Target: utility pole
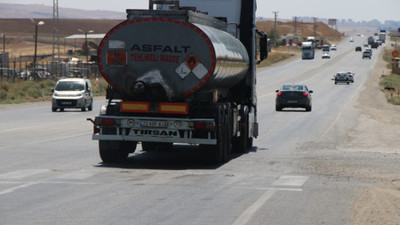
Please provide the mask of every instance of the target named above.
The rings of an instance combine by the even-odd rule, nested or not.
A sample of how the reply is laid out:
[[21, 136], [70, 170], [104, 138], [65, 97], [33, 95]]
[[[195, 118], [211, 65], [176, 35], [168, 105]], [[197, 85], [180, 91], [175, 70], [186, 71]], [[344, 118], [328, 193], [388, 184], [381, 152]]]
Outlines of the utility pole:
[[35, 32], [34, 41], [35, 39], [34, 48], [34, 56], [33, 67], [33, 71], [34, 79], [36, 80], [38, 78], [37, 73], [37, 50], [38, 34], [38, 26], [46, 24], [42, 21], [41, 21], [37, 23], [35, 21]]
[[90, 50], [89, 49], [88, 41], [87, 36], [89, 33], [93, 33], [94, 32], [93, 30], [85, 31], [84, 31], [80, 29], [77, 30], [85, 35], [85, 43], [86, 51], [85, 49], [86, 61], [86, 74], [89, 79], [89, 58], [88, 58]]
[[313, 36], [316, 37], [317, 35], [317, 18], [315, 17], [313, 17]]
[[[55, 48], [57, 47], [58, 63], [60, 63], [60, 44], [59, 25], [59, 17], [58, 4], [58, 0], [53, 0], [53, 37], [52, 56], [52, 61], [54, 61], [55, 52]], [[58, 73], [58, 68], [57, 71]]]
[[3, 38], [3, 48], [2, 53], [5, 54], [6, 46], [6, 35], [5, 34], [1, 34]]
[[278, 39], [277, 30], [277, 15], [279, 12], [277, 11], [273, 11], [274, 15], [274, 29], [275, 33], [274, 31], [275, 38], [274, 36], [275, 42], [275, 47], [277, 44], [277, 37]]
[[296, 37], [297, 29], [297, 18], [295, 15], [294, 20], [294, 34]]

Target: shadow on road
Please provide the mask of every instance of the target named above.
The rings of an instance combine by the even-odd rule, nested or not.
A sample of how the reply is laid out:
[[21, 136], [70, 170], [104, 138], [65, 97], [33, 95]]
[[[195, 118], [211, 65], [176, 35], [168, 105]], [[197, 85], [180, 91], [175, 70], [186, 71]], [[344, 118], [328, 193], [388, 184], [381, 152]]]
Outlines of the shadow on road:
[[176, 145], [170, 150], [146, 151], [141, 150], [129, 155], [127, 161], [122, 163], [99, 163], [96, 167], [126, 168], [124, 169], [148, 169], [171, 170], [178, 170], [195, 169], [204, 170], [202, 169], [214, 170], [222, 166], [232, 160], [250, 152], [256, 152], [257, 148], [255, 146], [247, 152], [242, 154], [236, 153], [231, 153], [228, 158], [227, 162], [216, 165], [211, 164], [207, 159], [207, 156], [204, 151], [200, 151], [198, 147], [190, 146], [185, 146]]

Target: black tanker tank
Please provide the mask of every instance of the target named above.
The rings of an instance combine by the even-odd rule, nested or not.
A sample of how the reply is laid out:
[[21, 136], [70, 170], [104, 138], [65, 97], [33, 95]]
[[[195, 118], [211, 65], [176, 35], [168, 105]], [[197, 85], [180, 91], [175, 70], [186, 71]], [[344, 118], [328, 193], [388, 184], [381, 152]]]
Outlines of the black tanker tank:
[[249, 58], [246, 49], [236, 37], [226, 32], [226, 23], [201, 13], [181, 10], [172, 11], [128, 10], [127, 20], [112, 28], [101, 41], [98, 54], [99, 58], [99, 68], [103, 76], [110, 85], [129, 99], [136, 101], [146, 99], [173, 101], [180, 100], [197, 92], [222, 89], [229, 89], [243, 80], [249, 69]]

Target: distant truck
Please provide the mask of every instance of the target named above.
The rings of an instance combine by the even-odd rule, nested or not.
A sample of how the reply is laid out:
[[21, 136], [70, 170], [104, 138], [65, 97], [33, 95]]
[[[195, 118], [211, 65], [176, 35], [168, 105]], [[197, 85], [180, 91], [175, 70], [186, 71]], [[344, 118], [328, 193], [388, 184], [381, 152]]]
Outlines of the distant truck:
[[313, 42], [302, 42], [302, 59], [314, 59], [315, 55], [315, 50]]
[[368, 42], [368, 46], [369, 44], [370, 46], [375, 43], [375, 41], [374, 37], [370, 36], [368, 38], [367, 44]]
[[362, 59], [367, 58], [371, 59], [372, 55], [372, 49], [368, 48], [366, 48], [363, 53], [362, 55]]
[[189, 0], [171, 1], [149, 0], [149, 10], [127, 9], [127, 19], [118, 24], [107, 33], [101, 42], [98, 49], [99, 69], [102, 75], [109, 84], [107, 91], [108, 104], [103, 106], [94, 120], [88, 118], [94, 125], [92, 140], [99, 140], [99, 151], [102, 161], [106, 163], [120, 162], [126, 160], [129, 154], [134, 152], [137, 144], [141, 142], [142, 150], [147, 151], [160, 149], [167, 150], [172, 148], [174, 144], [192, 145], [203, 151], [207, 162], [214, 164], [219, 164], [227, 160], [231, 152], [246, 152], [253, 144], [253, 139], [258, 136], [256, 81], [256, 62], [267, 58], [267, 36], [255, 29], [256, 13], [256, 0]]
[[316, 42], [316, 38], [312, 36], [308, 36], [306, 40], [307, 42], [311, 42], [314, 48], [315, 48]]
[[379, 38], [377, 39], [383, 43], [385, 43], [386, 39], [386, 30], [381, 30], [378, 37]]

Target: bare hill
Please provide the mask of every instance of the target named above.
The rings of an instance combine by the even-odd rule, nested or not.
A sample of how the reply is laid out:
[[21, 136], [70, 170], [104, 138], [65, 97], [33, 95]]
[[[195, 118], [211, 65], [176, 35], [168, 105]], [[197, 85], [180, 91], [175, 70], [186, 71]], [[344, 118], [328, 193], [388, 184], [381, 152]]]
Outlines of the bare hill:
[[[318, 37], [324, 37], [333, 40], [340, 39], [344, 35], [338, 31], [333, 29], [326, 24], [318, 21], [316, 32]], [[310, 23], [298, 22], [296, 26], [296, 33], [295, 35], [304, 37], [309, 36], [314, 36], [314, 23]], [[295, 30], [294, 29], [294, 22], [279, 22], [277, 25], [278, 35], [294, 34]], [[257, 21], [257, 28], [267, 33], [274, 29], [274, 21]]]
[[[22, 4], [12, 4], [0, 3], [0, 18], [53, 18], [53, 7], [37, 4], [26, 5]], [[83, 10], [68, 8], [59, 8], [59, 18], [69, 18], [92, 19], [122, 19], [126, 16], [125, 12], [104, 11], [94, 10]]]
[[[79, 33], [77, 29], [86, 30], [94, 30], [95, 33], [106, 33], [113, 27], [123, 20], [110, 20], [88, 19], [59, 19], [59, 32], [61, 36], [66, 36]], [[33, 34], [35, 30], [34, 23], [29, 19], [0, 19], [0, 33], [11, 34]], [[35, 22], [43, 21], [45, 24], [39, 27], [40, 35], [48, 35], [52, 34], [53, 30], [53, 19], [40, 19], [35, 19]]]

